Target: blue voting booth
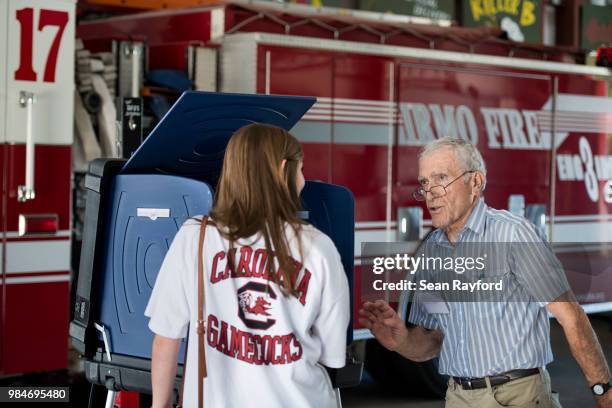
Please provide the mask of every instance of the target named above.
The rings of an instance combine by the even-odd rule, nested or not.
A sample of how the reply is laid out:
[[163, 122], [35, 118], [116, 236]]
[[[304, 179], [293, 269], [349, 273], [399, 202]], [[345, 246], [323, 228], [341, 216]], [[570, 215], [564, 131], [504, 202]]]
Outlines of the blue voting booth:
[[[230, 137], [238, 128], [251, 123], [267, 123], [289, 130], [315, 102], [315, 98], [303, 97], [185, 92], [129, 160], [99, 159], [91, 163], [86, 178], [86, 218], [74, 307], [74, 318], [70, 325], [70, 334], [74, 346], [84, 357], [87, 380], [114, 390], [128, 390], [150, 392], [150, 363], [153, 334], [148, 330], [148, 320], [144, 314], [158, 271], [175, 234], [186, 219], [195, 215], [207, 214], [213, 203], [214, 190], [220, 175], [225, 149]], [[308, 181], [304, 189], [302, 199], [307, 220], [328, 235], [336, 244], [352, 288], [354, 244], [354, 201], [349, 189], [325, 183]], [[184, 362], [184, 343], [180, 352], [179, 363]], [[352, 338], [352, 327], [349, 327], [349, 343]]]

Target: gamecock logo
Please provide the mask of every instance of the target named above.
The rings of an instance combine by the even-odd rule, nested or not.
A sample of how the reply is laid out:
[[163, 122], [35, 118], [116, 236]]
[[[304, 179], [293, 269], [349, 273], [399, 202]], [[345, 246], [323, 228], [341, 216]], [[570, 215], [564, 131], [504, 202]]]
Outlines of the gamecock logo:
[[249, 282], [243, 286], [237, 291], [238, 297], [238, 314], [240, 318], [247, 327], [254, 329], [266, 330], [275, 324], [275, 319], [269, 318], [270, 314], [269, 311], [272, 307], [272, 303], [277, 297], [272, 288], [265, 284], [254, 282]]

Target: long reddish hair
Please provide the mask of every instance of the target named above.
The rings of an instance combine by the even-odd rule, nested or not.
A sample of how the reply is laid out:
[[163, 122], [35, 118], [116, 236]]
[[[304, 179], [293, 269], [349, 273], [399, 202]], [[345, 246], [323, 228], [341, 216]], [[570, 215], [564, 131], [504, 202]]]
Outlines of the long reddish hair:
[[[301, 209], [296, 183], [296, 179], [303, 156], [301, 145], [291, 134], [280, 128], [263, 124], [251, 124], [238, 129], [231, 138], [226, 149], [222, 171], [215, 197], [215, 204], [210, 214], [223, 237], [229, 240], [231, 249], [238, 239], [246, 238], [259, 234], [263, 236], [268, 257], [269, 278], [273, 279], [289, 293], [296, 295], [295, 284], [299, 269], [291, 254], [285, 231], [287, 225], [293, 229], [298, 242], [300, 257], [302, 257], [300, 234], [304, 222], [296, 215]], [[280, 273], [276, 273], [274, 257], [278, 259]], [[228, 259], [231, 268], [234, 261]], [[283, 168], [282, 161], [286, 161]]]

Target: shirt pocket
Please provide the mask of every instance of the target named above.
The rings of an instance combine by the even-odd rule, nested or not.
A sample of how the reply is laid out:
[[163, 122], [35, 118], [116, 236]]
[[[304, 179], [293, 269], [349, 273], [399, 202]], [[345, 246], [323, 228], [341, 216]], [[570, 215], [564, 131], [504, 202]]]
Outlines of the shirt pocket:
[[474, 285], [474, 291], [469, 293], [467, 297], [470, 302], [481, 303], [503, 303], [508, 301], [511, 297], [511, 293], [515, 287], [514, 283], [515, 279], [509, 268], [497, 268], [485, 270], [478, 274], [477, 279], [470, 280], [470, 283]]

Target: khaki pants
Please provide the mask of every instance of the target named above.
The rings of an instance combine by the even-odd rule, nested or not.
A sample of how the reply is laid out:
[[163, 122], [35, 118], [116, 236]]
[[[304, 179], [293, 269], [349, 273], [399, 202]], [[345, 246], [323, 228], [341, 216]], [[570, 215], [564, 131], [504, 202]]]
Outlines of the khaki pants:
[[502, 407], [539, 408], [562, 408], [558, 400], [558, 395], [551, 392], [550, 376], [545, 369], [540, 369], [540, 375], [534, 375], [514, 380], [498, 386], [491, 387], [488, 377], [486, 378], [487, 384], [487, 388], [472, 390], [465, 390], [451, 378], [448, 385], [445, 408], [498, 408]]

